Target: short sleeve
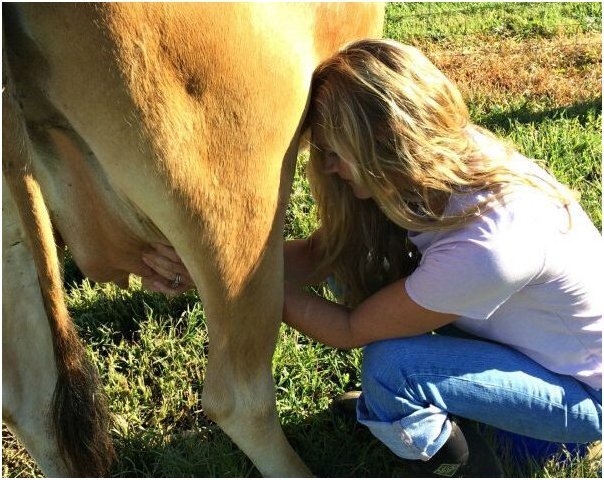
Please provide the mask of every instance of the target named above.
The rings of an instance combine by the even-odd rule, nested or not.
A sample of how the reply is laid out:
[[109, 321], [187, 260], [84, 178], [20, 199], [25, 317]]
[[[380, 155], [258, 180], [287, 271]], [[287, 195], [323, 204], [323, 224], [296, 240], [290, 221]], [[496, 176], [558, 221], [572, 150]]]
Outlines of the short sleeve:
[[407, 279], [405, 283], [406, 292], [412, 300], [424, 308], [438, 312], [454, 314], [475, 319], [487, 319], [507, 300], [531, 281], [542, 270], [544, 259], [544, 248], [529, 232], [517, 232], [515, 228], [490, 230], [482, 225], [474, 225], [463, 229], [454, 234], [445, 236], [427, 248], [418, 267]]

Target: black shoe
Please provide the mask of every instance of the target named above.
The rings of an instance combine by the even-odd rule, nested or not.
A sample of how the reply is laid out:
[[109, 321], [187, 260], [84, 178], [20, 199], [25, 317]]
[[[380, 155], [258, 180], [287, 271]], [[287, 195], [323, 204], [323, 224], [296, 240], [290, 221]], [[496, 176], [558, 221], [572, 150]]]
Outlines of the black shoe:
[[331, 407], [332, 412], [337, 415], [356, 421], [356, 407], [358, 399], [361, 394], [361, 391], [349, 391], [335, 397], [332, 402]]
[[455, 420], [451, 420], [452, 430], [450, 436], [438, 452], [428, 461], [414, 461], [412, 468], [416, 474], [428, 477], [451, 477], [500, 478], [505, 477], [500, 461], [488, 444], [473, 425], [464, 425], [463, 433]]
[[[400, 459], [417, 477], [447, 477], [504, 478], [504, 473], [500, 461], [486, 441], [480, 434], [474, 425], [459, 419], [451, 419], [452, 430], [450, 436], [438, 452], [428, 461]], [[331, 410], [337, 415], [356, 420], [356, 405], [361, 391], [349, 391], [334, 398], [331, 405]], [[462, 431], [458, 424], [462, 424], [464, 430]]]

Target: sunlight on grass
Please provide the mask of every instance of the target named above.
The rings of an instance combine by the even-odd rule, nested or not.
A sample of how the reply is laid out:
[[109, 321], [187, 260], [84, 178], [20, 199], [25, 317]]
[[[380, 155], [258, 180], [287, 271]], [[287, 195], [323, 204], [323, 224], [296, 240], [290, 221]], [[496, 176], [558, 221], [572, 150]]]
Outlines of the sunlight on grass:
[[[594, 3], [501, 4], [485, 3], [408, 3], [387, 5], [386, 36], [418, 45], [461, 86], [475, 121], [515, 143], [525, 155], [543, 160], [559, 179], [581, 192], [581, 202], [597, 226], [601, 228], [601, 36], [601, 5]], [[103, 380], [114, 419], [111, 429], [120, 458], [111, 475], [123, 477], [255, 476], [259, 473], [223, 432], [204, 416], [200, 401], [209, 344], [204, 312], [194, 291], [172, 298], [143, 291], [136, 279], [128, 290], [81, 280], [72, 262], [66, 263], [67, 304]], [[291, 443], [316, 475], [340, 477], [410, 476], [408, 469], [362, 427], [331, 414], [329, 407], [332, 396], [360, 386], [361, 351], [342, 352], [318, 344], [283, 325], [273, 360], [279, 418]], [[286, 219], [285, 238], [305, 238], [317, 227], [316, 212], [304, 171], [308, 156], [304, 154], [299, 160]], [[599, 477], [601, 454], [593, 459], [558, 458], [541, 465], [506, 465], [508, 475], [536, 477]], [[3, 477], [37, 477], [42, 475], [16, 440], [3, 428]]]

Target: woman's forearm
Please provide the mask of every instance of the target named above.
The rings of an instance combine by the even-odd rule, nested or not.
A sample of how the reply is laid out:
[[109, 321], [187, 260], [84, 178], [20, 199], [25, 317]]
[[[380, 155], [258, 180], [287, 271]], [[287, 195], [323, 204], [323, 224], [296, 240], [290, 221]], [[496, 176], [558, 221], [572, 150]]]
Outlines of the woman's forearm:
[[304, 286], [317, 284], [324, 280], [325, 275], [317, 272], [317, 267], [319, 263], [318, 253], [321, 232], [317, 231], [310, 237], [306, 239], [292, 240], [285, 242], [284, 249], [284, 270], [285, 280], [292, 285]]
[[285, 293], [284, 322], [308, 336], [326, 345], [338, 348], [347, 349], [362, 346], [355, 343], [350, 328], [350, 314], [347, 308], [314, 295], [307, 293], [298, 287], [286, 284]]
[[325, 300], [317, 296], [308, 294], [301, 289], [286, 284], [284, 316], [285, 322], [311, 337], [327, 345], [344, 349], [359, 347], [381, 340], [419, 335], [435, 330], [460, 318], [455, 314], [438, 312], [429, 310], [414, 302], [406, 293], [404, 277], [383, 288], [366, 299], [353, 310]]

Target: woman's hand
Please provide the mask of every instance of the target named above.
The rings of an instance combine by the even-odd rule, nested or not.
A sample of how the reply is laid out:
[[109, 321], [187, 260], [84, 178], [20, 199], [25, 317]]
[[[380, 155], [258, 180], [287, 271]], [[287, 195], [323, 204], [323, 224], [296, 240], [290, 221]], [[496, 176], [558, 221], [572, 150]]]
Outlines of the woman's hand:
[[177, 254], [173, 247], [158, 243], [152, 243], [152, 249], [144, 252], [142, 260], [149, 268], [148, 274], [142, 276], [142, 284], [143, 288], [171, 296], [177, 295], [195, 287], [190, 275], [179, 256]]

